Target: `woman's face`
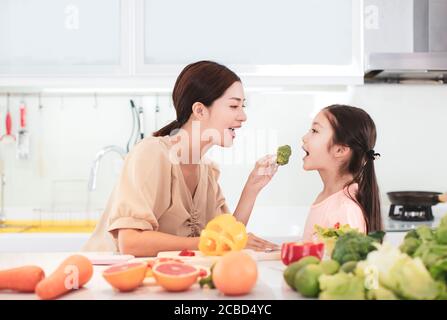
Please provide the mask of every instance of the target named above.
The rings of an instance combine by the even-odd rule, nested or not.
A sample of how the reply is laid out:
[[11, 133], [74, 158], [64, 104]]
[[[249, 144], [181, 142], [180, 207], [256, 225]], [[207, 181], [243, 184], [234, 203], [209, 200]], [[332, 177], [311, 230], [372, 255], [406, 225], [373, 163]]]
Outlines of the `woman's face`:
[[304, 170], [318, 170], [325, 169], [334, 164], [334, 159], [329, 147], [332, 143], [333, 131], [332, 127], [324, 112], [320, 111], [314, 119], [310, 129], [302, 138], [303, 145], [302, 147], [306, 154], [303, 159], [303, 166]]
[[234, 140], [237, 134], [237, 129], [241, 127], [243, 122], [244, 122], [248, 119], [244, 110], [244, 104], [245, 98], [243, 88], [241, 82], [235, 82], [227, 89], [221, 97], [215, 100], [209, 108], [207, 108], [209, 114], [206, 120], [201, 124], [204, 130], [202, 133], [204, 140], [211, 140], [213, 144], [225, 147], [232, 146]]

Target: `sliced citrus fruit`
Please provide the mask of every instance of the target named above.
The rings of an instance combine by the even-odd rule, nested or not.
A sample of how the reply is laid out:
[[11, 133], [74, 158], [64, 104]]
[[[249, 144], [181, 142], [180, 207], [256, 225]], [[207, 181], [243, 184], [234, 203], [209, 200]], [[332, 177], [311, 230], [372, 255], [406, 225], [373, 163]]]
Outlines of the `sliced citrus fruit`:
[[197, 282], [198, 276], [199, 278], [200, 269], [194, 266], [185, 263], [169, 262], [155, 264], [152, 270], [153, 274], [158, 284], [168, 291], [184, 291], [190, 288], [193, 284]]
[[108, 283], [113, 287], [121, 291], [131, 291], [135, 289], [142, 284], [145, 277], [148, 268], [147, 263], [143, 262], [136, 263], [129, 263], [117, 265], [111, 267], [103, 271], [103, 276]]

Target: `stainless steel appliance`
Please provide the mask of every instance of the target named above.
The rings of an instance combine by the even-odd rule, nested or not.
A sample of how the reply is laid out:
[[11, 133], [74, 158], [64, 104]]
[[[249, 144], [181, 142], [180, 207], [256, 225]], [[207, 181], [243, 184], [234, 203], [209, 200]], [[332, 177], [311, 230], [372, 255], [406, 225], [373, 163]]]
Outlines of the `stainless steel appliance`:
[[443, 0], [364, 0], [365, 20], [364, 41], [365, 59], [365, 73], [364, 77], [365, 83], [405, 83], [414, 82], [447, 83], [447, 1]]

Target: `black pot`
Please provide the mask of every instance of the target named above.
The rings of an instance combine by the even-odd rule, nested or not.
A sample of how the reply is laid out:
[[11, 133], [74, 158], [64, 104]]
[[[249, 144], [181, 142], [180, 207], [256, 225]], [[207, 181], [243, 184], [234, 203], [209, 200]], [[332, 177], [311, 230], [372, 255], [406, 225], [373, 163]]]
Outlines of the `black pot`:
[[[447, 202], [447, 193], [443, 194], [439, 192], [415, 191], [397, 191], [395, 192], [388, 192], [387, 195], [391, 202], [389, 213], [389, 217], [394, 220], [417, 221], [430, 221], [434, 219], [432, 210], [432, 206], [442, 202]], [[395, 212], [397, 206], [398, 212]]]
[[447, 194], [443, 194], [440, 192], [416, 191], [398, 191], [394, 192], [387, 192], [388, 197], [391, 202], [391, 204], [405, 206], [430, 206], [435, 205], [441, 202], [446, 202]]

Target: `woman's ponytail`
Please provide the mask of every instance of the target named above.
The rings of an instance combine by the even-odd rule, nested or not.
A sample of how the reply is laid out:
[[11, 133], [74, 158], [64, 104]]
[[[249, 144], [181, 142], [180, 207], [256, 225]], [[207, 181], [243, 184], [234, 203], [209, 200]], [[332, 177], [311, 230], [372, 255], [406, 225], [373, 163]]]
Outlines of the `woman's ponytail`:
[[156, 137], [164, 136], [169, 135], [174, 131], [181, 128], [182, 124], [179, 121], [175, 120], [163, 127], [157, 131], [153, 133], [153, 136]]

